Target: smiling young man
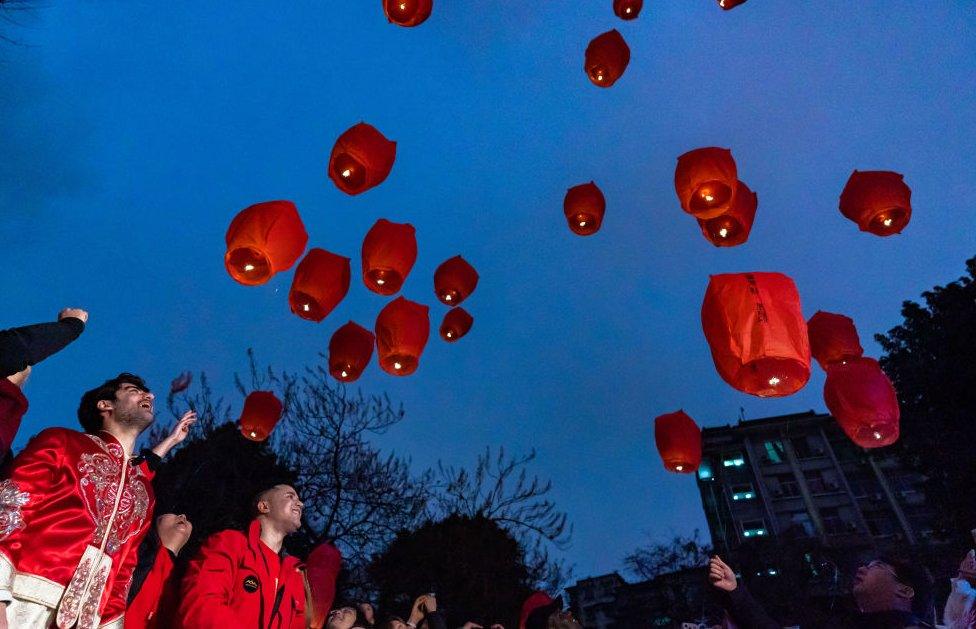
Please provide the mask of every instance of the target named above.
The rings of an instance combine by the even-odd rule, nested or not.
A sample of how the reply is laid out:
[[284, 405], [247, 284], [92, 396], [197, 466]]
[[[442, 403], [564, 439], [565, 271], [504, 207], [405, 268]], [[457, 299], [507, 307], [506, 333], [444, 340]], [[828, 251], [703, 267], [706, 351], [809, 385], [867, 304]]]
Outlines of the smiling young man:
[[138, 458], [132, 455], [138, 435], [154, 421], [153, 395], [140, 377], [126, 372], [83, 394], [77, 415], [85, 433], [58, 427], [46, 429], [33, 438], [12, 462], [10, 478], [0, 482], [0, 629], [8, 627], [122, 627], [128, 587], [137, 558], [137, 548], [149, 527], [154, 498], [151, 482], [154, 468], [170, 449], [185, 438], [190, 425], [196, 420], [195, 412], [185, 414], [168, 437]]
[[288, 484], [277, 484], [259, 493], [252, 504], [254, 516], [246, 533], [234, 530], [227, 530], [211, 535], [189, 565], [182, 583], [178, 625], [187, 629], [228, 629], [232, 627], [264, 629], [299, 629], [305, 627], [306, 592], [300, 563], [283, 552], [284, 537], [300, 529], [303, 505], [295, 489]]

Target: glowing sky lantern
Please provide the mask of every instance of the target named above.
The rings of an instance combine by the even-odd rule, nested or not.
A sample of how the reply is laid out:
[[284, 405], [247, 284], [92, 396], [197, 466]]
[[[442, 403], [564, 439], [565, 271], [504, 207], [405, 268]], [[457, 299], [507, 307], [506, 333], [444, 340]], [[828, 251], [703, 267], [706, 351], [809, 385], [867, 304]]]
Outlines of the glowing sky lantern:
[[728, 247], [737, 246], [747, 241], [753, 224], [758, 203], [758, 197], [744, 182], [738, 181], [731, 208], [726, 213], [711, 219], [698, 219], [698, 224], [705, 238], [718, 247]]
[[825, 371], [831, 365], [863, 356], [863, 349], [860, 344], [857, 330], [852, 319], [840, 314], [818, 311], [809, 320], [807, 324], [812, 355]]
[[368, 364], [372, 356], [375, 339], [374, 334], [365, 328], [351, 321], [336, 330], [331, 337], [328, 348], [329, 352], [328, 359], [330, 375], [343, 382], [351, 382], [358, 379]]
[[417, 259], [417, 246], [414, 226], [404, 223], [394, 223], [384, 219], [379, 219], [365, 236], [362, 247], [362, 271], [364, 284], [372, 291], [382, 295], [392, 295], [398, 292]]
[[280, 419], [283, 411], [283, 406], [280, 400], [271, 391], [253, 391], [246, 397], [243, 410], [239, 421], [240, 429], [243, 436], [249, 440], [261, 442], [267, 439]]
[[390, 173], [396, 156], [396, 143], [387, 139], [375, 128], [365, 123], [358, 123], [343, 133], [337, 140], [332, 150], [329, 163], [329, 177], [341, 191], [351, 195], [359, 194], [382, 183]]
[[289, 304], [293, 313], [304, 319], [320, 322], [338, 305], [347, 294], [350, 283], [350, 259], [319, 248], [312, 248], [296, 269], [289, 295]]
[[803, 318], [799, 295], [792, 279], [779, 273], [737, 273], [711, 276], [702, 306], [701, 314], [703, 330], [719, 375], [735, 389], [761, 397], [779, 397], [793, 394], [805, 385], [810, 375], [810, 353], [807, 328]]
[[478, 274], [474, 268], [459, 255], [442, 263], [436, 270], [434, 276], [435, 293], [440, 301], [446, 305], [454, 307], [463, 302], [476, 288], [479, 278]]
[[643, 0], [614, 0], [613, 5], [614, 14], [625, 20], [632, 20], [637, 18], [643, 6]]
[[328, 542], [322, 542], [309, 553], [304, 563], [304, 572], [309, 594], [306, 601], [309, 626], [316, 629], [320, 629], [326, 626], [328, 616], [335, 598], [337, 581], [342, 565], [342, 559], [340, 551]]
[[748, 0], [717, 0], [720, 7], [725, 10], [730, 10], [744, 3]]
[[244, 285], [257, 285], [265, 283], [276, 273], [291, 267], [304, 251], [307, 244], [308, 237], [296, 207], [293, 202], [281, 200], [259, 203], [244, 209], [234, 217], [226, 234], [225, 266], [232, 278]]
[[383, 6], [386, 17], [392, 23], [405, 27], [414, 27], [424, 22], [430, 15], [432, 11], [433, 0], [383, 0]]
[[702, 457], [702, 447], [701, 432], [694, 420], [681, 410], [675, 412], [662, 415], [655, 418], [654, 425], [655, 443], [665, 468], [669, 471], [679, 473], [694, 473], [699, 467]]
[[732, 208], [738, 181], [736, 164], [729, 149], [715, 147], [706, 147], [689, 151], [678, 158], [674, 179], [676, 192], [682, 208], [686, 212], [702, 220], [715, 218], [726, 213]]
[[864, 448], [882, 447], [893, 444], [899, 437], [900, 410], [895, 388], [876, 360], [869, 358], [861, 357], [830, 365], [827, 369], [827, 376], [824, 389], [824, 400], [829, 411], [852, 441]]
[[473, 318], [464, 308], [458, 307], [447, 311], [440, 326], [439, 331], [441, 338], [448, 342], [455, 342], [468, 333], [473, 325]]
[[598, 36], [591, 41], [585, 50], [584, 69], [592, 84], [602, 87], [610, 87], [622, 76], [630, 60], [630, 50], [625, 41], [618, 31], [612, 30]]
[[429, 310], [427, 306], [407, 300], [401, 296], [389, 303], [378, 315], [375, 326], [376, 345], [381, 368], [392, 375], [405, 376], [413, 373], [419, 365], [419, 360], [429, 337]]
[[911, 189], [904, 183], [902, 174], [888, 171], [860, 171], [854, 170], [841, 194], [839, 207], [842, 214], [849, 219], [858, 224], [861, 231], [866, 231], [879, 236], [888, 236], [900, 233], [908, 224], [912, 215], [911, 201]]
[[592, 235], [600, 229], [605, 212], [606, 202], [601, 190], [592, 182], [571, 187], [567, 192], [564, 198], [564, 214], [568, 222], [569, 228], [578, 235], [583, 236]]

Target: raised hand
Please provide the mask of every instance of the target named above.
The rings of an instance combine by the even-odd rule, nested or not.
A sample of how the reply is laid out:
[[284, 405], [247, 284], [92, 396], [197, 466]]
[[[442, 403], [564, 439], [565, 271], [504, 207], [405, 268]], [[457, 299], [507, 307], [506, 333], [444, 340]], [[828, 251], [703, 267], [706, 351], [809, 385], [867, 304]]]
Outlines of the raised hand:
[[731, 568], [726, 564], [716, 555], [709, 560], [709, 579], [713, 586], [725, 591], [730, 592], [736, 589], [737, 583], [735, 575]]
[[88, 317], [88, 312], [82, 309], [76, 308], [63, 308], [58, 315], [58, 321], [68, 317], [73, 317], [79, 319], [84, 323], [87, 323]]

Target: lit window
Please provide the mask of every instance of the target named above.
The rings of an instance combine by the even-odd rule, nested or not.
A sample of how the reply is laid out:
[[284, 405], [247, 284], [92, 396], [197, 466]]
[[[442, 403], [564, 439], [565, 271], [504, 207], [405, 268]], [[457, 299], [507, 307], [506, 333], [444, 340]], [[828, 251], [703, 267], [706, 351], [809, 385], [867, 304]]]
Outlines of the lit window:
[[743, 536], [748, 538], [757, 537], [762, 537], [767, 535], [767, 531], [763, 520], [756, 520], [754, 521], [748, 521], [742, 523]]
[[713, 476], [709, 460], [703, 459], [699, 465], [698, 474], [698, 478], [702, 480], [708, 480], [713, 479]]
[[723, 456], [723, 467], [740, 467], [744, 465], [744, 459], [741, 453], [735, 452], [737, 453], [728, 453]]
[[745, 484], [743, 485], [735, 485], [731, 487], [732, 495], [732, 499], [735, 501], [750, 500], [755, 498], [756, 496], [755, 492], [751, 484]]

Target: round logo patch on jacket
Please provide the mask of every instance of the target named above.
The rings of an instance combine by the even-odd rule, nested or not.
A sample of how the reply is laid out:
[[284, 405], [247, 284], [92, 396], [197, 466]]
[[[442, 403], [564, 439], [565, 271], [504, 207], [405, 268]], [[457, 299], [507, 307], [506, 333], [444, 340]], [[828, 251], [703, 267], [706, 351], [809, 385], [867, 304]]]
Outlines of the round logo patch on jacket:
[[253, 593], [257, 591], [259, 587], [259, 583], [258, 578], [252, 575], [248, 575], [243, 581], [243, 589], [249, 593]]

